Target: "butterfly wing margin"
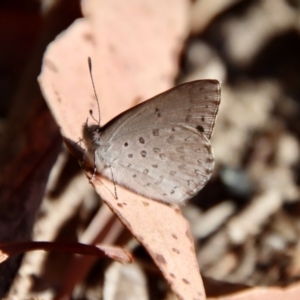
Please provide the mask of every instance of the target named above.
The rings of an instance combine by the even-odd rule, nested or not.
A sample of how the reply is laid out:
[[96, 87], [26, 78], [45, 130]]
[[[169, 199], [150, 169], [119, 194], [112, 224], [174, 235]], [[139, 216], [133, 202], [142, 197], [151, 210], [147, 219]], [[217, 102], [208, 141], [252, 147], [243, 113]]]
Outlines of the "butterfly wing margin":
[[[111, 161], [110, 168], [106, 169], [102, 172], [104, 176], [129, 189], [148, 198], [174, 204], [182, 204], [188, 199], [195, 195], [206, 183], [211, 176], [214, 164], [212, 149], [209, 140], [200, 132], [189, 126], [176, 125], [178, 126], [164, 126], [159, 128], [159, 135], [153, 135], [153, 127], [146, 132], [143, 130], [135, 133], [138, 139], [128, 142], [124, 136], [115, 141], [106, 151], [111, 154]], [[139, 139], [142, 134], [143, 140]]]

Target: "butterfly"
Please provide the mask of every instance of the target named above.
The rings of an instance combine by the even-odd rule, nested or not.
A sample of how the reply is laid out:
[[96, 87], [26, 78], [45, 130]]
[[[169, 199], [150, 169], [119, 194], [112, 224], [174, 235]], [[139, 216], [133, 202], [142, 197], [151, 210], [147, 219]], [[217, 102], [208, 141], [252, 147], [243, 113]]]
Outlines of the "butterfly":
[[[198, 80], [179, 85], [125, 111], [114, 118], [102, 127], [99, 122], [95, 125], [84, 124], [82, 132], [86, 147], [85, 158], [94, 163], [94, 171], [111, 180], [115, 183], [148, 198], [172, 204], [183, 204], [189, 199], [197, 194], [207, 182], [211, 176], [214, 165], [214, 159], [210, 140], [213, 130], [221, 98], [220, 83], [216, 80]], [[94, 90], [95, 90], [91, 69], [91, 62], [89, 58], [90, 72]], [[99, 102], [95, 93], [100, 114]]]

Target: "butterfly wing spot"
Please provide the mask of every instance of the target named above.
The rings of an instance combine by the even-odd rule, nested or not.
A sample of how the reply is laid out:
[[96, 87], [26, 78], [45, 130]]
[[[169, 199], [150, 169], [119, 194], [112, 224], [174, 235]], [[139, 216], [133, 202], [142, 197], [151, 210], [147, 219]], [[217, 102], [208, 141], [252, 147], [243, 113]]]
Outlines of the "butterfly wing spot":
[[145, 143], [145, 141], [143, 137], [140, 137], [139, 140], [140, 143], [143, 144]]
[[193, 189], [197, 187], [197, 186], [194, 180], [187, 180], [188, 187], [189, 186], [193, 188]]
[[153, 136], [159, 136], [159, 129], [153, 129], [152, 134], [153, 132]]
[[187, 115], [185, 119], [186, 123], [190, 123], [192, 118], [194, 117], [191, 115]]
[[200, 148], [194, 149], [194, 152], [199, 153], [211, 153], [211, 149], [209, 145], [202, 145], [203, 148], [202, 149]]
[[140, 153], [142, 157], [146, 157], [147, 152], [144, 150], [140, 152]]
[[154, 182], [155, 185], [157, 185], [161, 184], [164, 178], [165, 177], [161, 175], [160, 177], [159, 175], [160, 180]]
[[190, 136], [186, 138], [185, 137], [184, 141], [190, 143], [197, 143], [199, 139], [198, 140], [198, 136], [197, 138], [193, 136]]
[[[213, 164], [214, 160], [212, 157], [208, 157], [205, 162], [208, 164]], [[200, 159], [197, 161], [200, 163], [199, 161]]]
[[185, 151], [184, 152], [184, 147], [182, 146], [178, 147], [176, 147], [175, 150], [176, 151], [180, 153], [184, 153]]
[[174, 189], [173, 191], [172, 189], [170, 192], [171, 195], [175, 193]]
[[182, 170], [186, 169], [186, 165], [184, 164], [180, 164], [179, 166], [178, 164], [178, 169]]
[[133, 157], [133, 154], [128, 154], [128, 157], [131, 158]]
[[159, 118], [161, 117], [161, 113], [159, 111], [157, 114], [158, 119]]
[[150, 183], [148, 183], [144, 186], [148, 187], [152, 184]]
[[197, 176], [203, 176], [203, 174], [200, 170], [196, 169], [194, 171]]
[[207, 142], [204, 146], [205, 149], [207, 153], [211, 153], [211, 147]]
[[134, 173], [132, 177], [135, 178], [138, 176], [135, 174]]
[[166, 159], [166, 155], [164, 154], [160, 154], [159, 156], [161, 160], [165, 160]]
[[127, 147], [128, 145], [127, 141], [126, 143], [125, 141], [124, 146]]
[[131, 166], [131, 164], [128, 164], [127, 167], [130, 168]]
[[150, 172], [149, 171], [148, 169], [144, 169], [143, 172], [144, 175], [146, 175]]
[[204, 122], [205, 120], [204, 116], [201, 116], [201, 121]]
[[153, 150], [156, 154], [157, 153], [161, 152], [161, 149], [160, 148], [154, 147]]
[[210, 175], [212, 173], [212, 169], [206, 168], [205, 171], [206, 175]]
[[[199, 125], [197, 125], [196, 128], [199, 132], [204, 133], [204, 131], [205, 131], [203, 126]], [[203, 118], [203, 117], [202, 116], [202, 118]]]
[[176, 175], [177, 172], [175, 171], [171, 171], [168, 173], [172, 176]]
[[170, 144], [174, 143], [175, 139], [174, 135], [170, 135], [166, 140], [166, 142]]
[[158, 168], [158, 165], [157, 164], [153, 164], [152, 167], [154, 168]]

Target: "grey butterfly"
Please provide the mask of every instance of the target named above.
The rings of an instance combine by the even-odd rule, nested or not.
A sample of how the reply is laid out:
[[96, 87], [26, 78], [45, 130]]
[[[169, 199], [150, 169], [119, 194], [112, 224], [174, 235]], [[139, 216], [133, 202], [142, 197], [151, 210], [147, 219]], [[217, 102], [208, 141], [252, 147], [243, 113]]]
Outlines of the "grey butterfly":
[[183, 204], [188, 199], [194, 196], [206, 183], [212, 174], [214, 163], [214, 159], [210, 141], [221, 97], [220, 85], [217, 80], [199, 80], [179, 85], [144, 102], [122, 113], [103, 126], [84, 124], [83, 129], [83, 139], [87, 147], [86, 154], [90, 160], [94, 162], [96, 171], [117, 184], [148, 198], [174, 204]]

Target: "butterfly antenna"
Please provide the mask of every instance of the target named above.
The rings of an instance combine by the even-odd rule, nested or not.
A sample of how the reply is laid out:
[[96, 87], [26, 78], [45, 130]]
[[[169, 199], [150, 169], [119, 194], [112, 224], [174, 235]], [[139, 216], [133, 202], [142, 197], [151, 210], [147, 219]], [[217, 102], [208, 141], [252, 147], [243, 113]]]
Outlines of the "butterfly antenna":
[[93, 112], [91, 109], [90, 112], [89, 110], [90, 115], [94, 121], [98, 123], [100, 127], [99, 121], [94, 117]]
[[100, 117], [101, 119], [100, 110], [100, 106], [98, 98], [96, 91], [93, 77], [92, 72], [92, 62], [90, 57], [88, 57], [88, 62], [90, 75], [91, 79], [94, 92], [98, 108], [99, 120], [97, 121], [94, 117], [92, 113], [92, 110], [90, 110], [90, 114], [93, 119], [98, 123], [98, 124], [100, 128]]

